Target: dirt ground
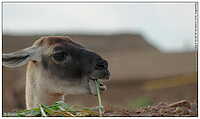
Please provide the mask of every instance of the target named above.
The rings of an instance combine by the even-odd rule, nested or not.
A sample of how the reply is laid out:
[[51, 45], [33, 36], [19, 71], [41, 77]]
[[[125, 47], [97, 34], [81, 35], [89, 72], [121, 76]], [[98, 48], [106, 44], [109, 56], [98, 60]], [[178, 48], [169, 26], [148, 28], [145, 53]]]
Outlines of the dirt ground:
[[174, 116], [179, 117], [181, 116], [188, 117], [198, 116], [197, 111], [197, 105], [196, 103], [192, 103], [186, 100], [182, 100], [180, 101], [168, 104], [163, 102], [161, 102], [156, 105], [150, 106], [143, 108], [136, 109], [132, 111], [124, 109], [125, 110], [121, 110], [115, 111], [118, 109], [114, 109], [111, 107], [106, 107], [106, 112], [105, 110], [104, 116], [143, 116], [148, 117], [157, 116], [161, 117], [160, 116], [170, 117]]

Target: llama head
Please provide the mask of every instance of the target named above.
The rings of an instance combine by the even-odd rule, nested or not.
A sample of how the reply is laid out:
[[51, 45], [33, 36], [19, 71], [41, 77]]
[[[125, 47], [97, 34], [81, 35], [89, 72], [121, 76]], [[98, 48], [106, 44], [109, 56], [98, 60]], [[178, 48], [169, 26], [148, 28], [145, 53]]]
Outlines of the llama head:
[[[10, 53], [5, 53], [4, 52], [2, 61], [4, 66], [13, 68], [14, 67], [18, 67], [23, 65], [29, 62], [33, 63], [38, 69], [39, 67], [41, 72], [42, 70], [46, 76], [47, 74], [49, 78], [49, 80], [53, 80], [55, 82], [61, 82], [65, 84], [66, 81], [69, 84], [75, 84], [82, 85], [83, 82], [86, 90], [87, 88], [89, 93], [95, 94], [95, 92], [90, 90], [94, 89], [94, 83], [91, 86], [89, 82], [94, 82], [94, 78], [95, 79], [109, 79], [109, 75], [110, 75], [108, 68], [108, 64], [106, 60], [104, 59], [99, 55], [87, 49], [81, 45], [73, 41], [68, 37], [60, 36], [45, 36], [47, 37], [42, 37], [36, 41], [35, 42], [31, 47], [16, 52]], [[54, 88], [61, 88], [65, 86], [65, 85], [56, 85], [58, 86]], [[104, 86], [105, 87], [103, 84], [99, 84], [102, 86], [102, 90]], [[31, 66], [30, 68], [26, 70], [31, 70]], [[89, 85], [86, 84], [89, 83]]]

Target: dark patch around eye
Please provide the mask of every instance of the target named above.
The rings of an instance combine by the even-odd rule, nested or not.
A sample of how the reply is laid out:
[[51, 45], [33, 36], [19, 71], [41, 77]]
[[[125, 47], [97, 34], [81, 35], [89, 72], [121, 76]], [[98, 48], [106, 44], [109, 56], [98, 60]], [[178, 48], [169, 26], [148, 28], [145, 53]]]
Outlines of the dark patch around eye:
[[57, 53], [53, 54], [53, 58], [57, 61], [61, 61], [65, 60], [66, 56], [66, 53], [62, 52]]
[[54, 52], [62, 52], [63, 51], [63, 47], [55, 47], [54, 50]]

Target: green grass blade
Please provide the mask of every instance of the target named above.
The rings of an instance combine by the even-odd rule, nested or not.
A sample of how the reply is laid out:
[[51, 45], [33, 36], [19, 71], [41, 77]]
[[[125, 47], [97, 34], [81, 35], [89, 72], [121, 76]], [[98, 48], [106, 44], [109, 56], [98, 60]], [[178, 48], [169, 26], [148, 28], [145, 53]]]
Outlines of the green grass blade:
[[41, 116], [46, 117], [47, 117], [47, 116], [42, 106], [43, 105], [39, 105], [39, 106], [41, 112]]
[[101, 100], [100, 92], [99, 88], [99, 84], [98, 80], [95, 80], [96, 87], [98, 100], [99, 106], [98, 110], [99, 108], [99, 116], [103, 116], [103, 108]]

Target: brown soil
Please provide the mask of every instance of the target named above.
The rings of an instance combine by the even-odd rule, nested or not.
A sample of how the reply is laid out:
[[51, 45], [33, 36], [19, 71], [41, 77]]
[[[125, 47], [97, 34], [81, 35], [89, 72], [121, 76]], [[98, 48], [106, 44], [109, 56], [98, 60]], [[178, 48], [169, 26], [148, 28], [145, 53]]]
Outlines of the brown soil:
[[162, 102], [158, 103], [157, 105], [151, 106], [150, 106], [143, 108], [136, 109], [132, 111], [124, 109], [124, 110], [113, 111], [117, 109], [113, 109], [110, 107], [106, 107], [106, 112], [105, 110], [104, 116], [188, 116], [186, 117], [194, 116], [198, 116], [197, 111], [197, 104], [189, 102], [190, 101], [184, 100], [182, 100], [177, 102], [169, 104]]

